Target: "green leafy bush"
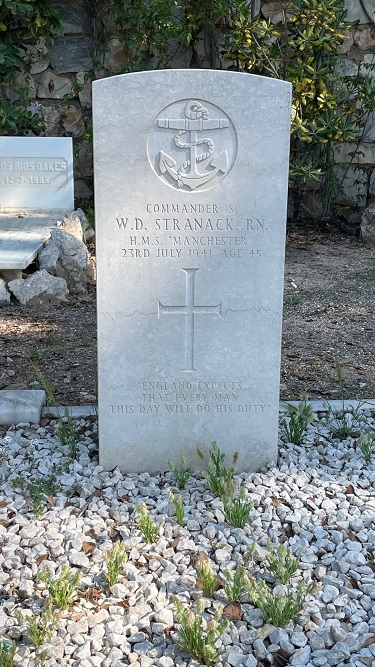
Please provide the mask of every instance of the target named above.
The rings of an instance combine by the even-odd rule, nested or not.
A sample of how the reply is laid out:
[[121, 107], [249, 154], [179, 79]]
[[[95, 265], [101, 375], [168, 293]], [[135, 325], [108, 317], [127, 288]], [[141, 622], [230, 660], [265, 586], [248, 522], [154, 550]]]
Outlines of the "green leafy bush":
[[375, 79], [344, 76], [344, 57], [340, 51], [348, 29], [355, 24], [346, 21], [347, 13], [344, 8], [344, 0], [281, 0], [280, 5], [282, 20], [276, 26], [260, 15], [252, 16], [250, 6], [234, 16], [232, 26], [227, 36], [226, 57], [235, 61], [238, 70], [290, 81], [293, 85], [291, 142], [290, 181], [298, 203], [304, 184], [318, 183], [325, 199], [325, 214], [329, 213], [340, 185], [334, 163], [334, 146], [336, 142], [350, 142], [358, 140], [368, 115], [375, 107]]

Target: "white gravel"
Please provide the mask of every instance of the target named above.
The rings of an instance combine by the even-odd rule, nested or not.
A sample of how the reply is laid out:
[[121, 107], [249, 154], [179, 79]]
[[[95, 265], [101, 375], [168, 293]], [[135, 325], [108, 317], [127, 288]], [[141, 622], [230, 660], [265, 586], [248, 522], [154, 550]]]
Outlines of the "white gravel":
[[[119, 471], [106, 472], [98, 465], [94, 420], [78, 420], [79, 454], [73, 463], [55, 433], [55, 422], [43, 427], [21, 424], [11, 428], [0, 441], [0, 637], [17, 648], [14, 664], [33, 667], [37, 664], [82, 667], [133, 665], [137, 667], [197, 666], [198, 662], [180, 651], [176, 641], [177, 624], [173, 599], [176, 595], [189, 606], [202, 594], [196, 586], [195, 558], [200, 551], [207, 552], [218, 575], [242, 565], [254, 540], [258, 543], [248, 571], [274, 585], [272, 575], [264, 569], [268, 542], [285, 545], [302, 560], [293, 581], [318, 582], [317, 594], [308, 598], [300, 618], [279, 629], [264, 621], [261, 611], [243, 602], [243, 619], [230, 624], [217, 646], [223, 650], [218, 667], [301, 666], [375, 666], [375, 455], [367, 465], [354, 438], [336, 440], [324, 426], [316, 427], [317, 414], [301, 447], [285, 442], [281, 433], [279, 460], [258, 473], [235, 476], [255, 505], [244, 530], [229, 527], [224, 521], [221, 502], [208, 491], [202, 474], [192, 474], [183, 492], [186, 526], [178, 526], [166, 489], [178, 492], [171, 473], [122, 475]], [[43, 610], [48, 591], [36, 575], [44, 568], [57, 575], [64, 564], [81, 573], [80, 594], [74, 607], [61, 613], [51, 638], [36, 650], [19, 615], [38, 617]], [[105, 584], [105, 553], [118, 538], [125, 542], [129, 558], [118, 581], [109, 591]], [[160, 527], [160, 536], [154, 545], [147, 545], [140, 533], [134, 510], [143, 501]], [[28, 490], [31, 480], [47, 481], [53, 473], [58, 490], [32, 501]], [[206, 619], [227, 602], [221, 587], [212, 599], [204, 598]], [[375, 431], [375, 416], [367, 410], [361, 429]], [[43, 650], [46, 656], [43, 664], [37, 658]]]

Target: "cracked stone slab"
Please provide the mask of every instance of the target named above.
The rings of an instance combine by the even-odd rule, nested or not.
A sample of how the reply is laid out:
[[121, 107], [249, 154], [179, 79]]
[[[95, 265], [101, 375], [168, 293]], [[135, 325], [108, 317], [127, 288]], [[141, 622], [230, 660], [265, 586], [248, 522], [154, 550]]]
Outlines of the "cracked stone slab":
[[23, 422], [28, 422], [38, 424], [40, 421], [42, 410], [45, 403], [46, 397], [44, 390], [0, 390], [0, 424], [11, 425]]
[[0, 210], [0, 271], [19, 270], [25, 269], [35, 258], [38, 252], [50, 237], [51, 232], [70, 210], [66, 209], [35, 210], [22, 208], [18, 209], [11, 208]]

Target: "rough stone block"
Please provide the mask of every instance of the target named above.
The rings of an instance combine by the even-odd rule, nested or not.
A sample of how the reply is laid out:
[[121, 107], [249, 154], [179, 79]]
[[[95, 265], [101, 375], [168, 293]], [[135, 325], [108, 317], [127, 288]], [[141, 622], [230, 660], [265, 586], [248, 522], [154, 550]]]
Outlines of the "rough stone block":
[[0, 276], [0, 306], [8, 304], [10, 301], [10, 294], [6, 287], [6, 281], [2, 278]]
[[334, 147], [334, 159], [337, 163], [352, 164], [369, 164], [367, 165], [375, 164], [375, 143], [362, 143], [358, 145], [355, 142], [349, 143], [336, 144]]
[[61, 228], [55, 229], [51, 232], [51, 238], [47, 246], [39, 253], [38, 258], [40, 268], [45, 269], [51, 273], [65, 280], [70, 293], [82, 295], [86, 293], [87, 279], [87, 271], [89, 263], [89, 258], [87, 249], [83, 241]]
[[36, 272], [26, 279], [12, 281], [8, 283], [8, 288], [22, 305], [57, 305], [63, 302], [67, 301], [69, 294], [66, 281], [63, 278], [51, 276], [46, 270], [41, 270]]
[[361, 224], [361, 238], [364, 243], [375, 246], [375, 203], [372, 203], [365, 211], [363, 214]]
[[52, 69], [58, 74], [62, 74], [72, 72], [90, 71], [93, 66], [94, 44], [94, 39], [91, 37], [68, 35], [70, 36], [59, 37], [54, 40], [54, 42], [48, 45], [48, 53]]
[[39, 424], [42, 410], [45, 403], [45, 392], [41, 390], [0, 390], [0, 424], [11, 425], [23, 422], [29, 422]]
[[370, 24], [375, 22], [375, 9], [374, 5], [373, 0], [345, 0], [344, 5], [347, 11], [347, 15], [346, 20], [350, 22], [354, 21], [359, 20], [360, 24]]
[[355, 31], [354, 34], [354, 44], [363, 51], [367, 51], [367, 50], [375, 45], [375, 33], [374, 29], [370, 26], [366, 26]]
[[56, 75], [49, 67], [49, 69], [34, 77], [37, 84], [37, 97], [43, 99], [63, 99], [64, 97], [72, 92], [73, 84], [72, 78], [66, 75]]

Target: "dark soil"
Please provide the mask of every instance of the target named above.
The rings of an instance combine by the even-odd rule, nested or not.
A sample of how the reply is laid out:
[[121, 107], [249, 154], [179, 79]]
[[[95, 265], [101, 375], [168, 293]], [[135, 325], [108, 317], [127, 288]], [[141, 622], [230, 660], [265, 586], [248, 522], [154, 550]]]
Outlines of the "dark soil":
[[[311, 398], [336, 398], [341, 395], [337, 379], [337, 364], [341, 366], [347, 398], [375, 398], [375, 309], [374, 298], [375, 276], [375, 249], [363, 246], [357, 239], [300, 228], [289, 232], [287, 239], [281, 379], [281, 399], [297, 399], [306, 391]], [[0, 309], [0, 389], [29, 389], [38, 387], [36, 367], [42, 371], [52, 387], [57, 401], [60, 405], [84, 405], [95, 401], [96, 349], [96, 308], [94, 287], [85, 300], [71, 300], [68, 304], [58, 307], [26, 307], [13, 303]]]

